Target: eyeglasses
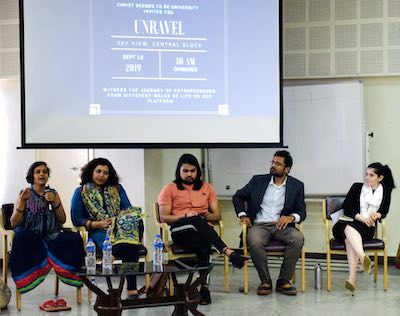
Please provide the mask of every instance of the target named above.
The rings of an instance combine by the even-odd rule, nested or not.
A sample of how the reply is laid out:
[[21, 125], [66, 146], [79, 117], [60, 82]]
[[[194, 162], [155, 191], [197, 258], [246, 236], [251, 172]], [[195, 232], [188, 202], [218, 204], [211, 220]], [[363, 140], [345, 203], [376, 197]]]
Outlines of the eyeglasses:
[[271, 163], [269, 164], [274, 165], [278, 167], [284, 167], [285, 165], [283, 163], [275, 161], [274, 162], [273, 160], [269, 162]]

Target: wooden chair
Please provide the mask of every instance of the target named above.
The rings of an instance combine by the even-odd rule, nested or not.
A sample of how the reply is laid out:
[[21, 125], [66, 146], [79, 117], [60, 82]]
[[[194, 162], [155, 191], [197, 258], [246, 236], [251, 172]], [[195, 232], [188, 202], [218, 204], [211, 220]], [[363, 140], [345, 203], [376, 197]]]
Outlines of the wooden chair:
[[[76, 227], [76, 229], [81, 234], [85, 247], [88, 241], [89, 237], [89, 235], [87, 229], [83, 226], [78, 226], [80, 227]], [[139, 256], [145, 261], [149, 261], [147, 248], [142, 244], [141, 243], [139, 250]], [[150, 277], [147, 273], [145, 276], [145, 284], [146, 290], [149, 286], [150, 282]], [[90, 289], [88, 287], [88, 302], [90, 305], [91, 301], [92, 293]], [[143, 235], [142, 237], [142, 242], [143, 240]]]
[[[271, 239], [265, 248], [268, 256], [283, 257], [286, 249], [285, 243], [279, 240]], [[306, 274], [305, 263], [305, 249], [303, 245], [301, 252], [301, 291], [305, 293], [306, 283], [306, 277], [305, 272]], [[245, 223], [242, 226], [243, 250], [243, 255], [249, 258], [249, 253], [247, 239], [247, 227]], [[246, 261], [243, 270], [243, 293], [248, 294], [248, 261]], [[300, 232], [303, 232], [303, 225], [301, 222], [298, 226]], [[293, 282], [296, 283], [296, 273], [293, 276]]]
[[[12, 243], [14, 236], [14, 232], [10, 222], [10, 219], [14, 208], [14, 204], [3, 204], [1, 208], [0, 217], [0, 232], [2, 236], [3, 262], [3, 281], [7, 284], [8, 276], [8, 270], [9, 254], [12, 247]], [[21, 294], [16, 288], [16, 306], [18, 311], [22, 310]], [[77, 287], [77, 303], [79, 306], [82, 302], [81, 288]], [[59, 290], [59, 279], [56, 274], [55, 287], [55, 296], [58, 296]], [[11, 246], [10, 250], [8, 247], [9, 243]]]
[[[336, 239], [331, 237], [331, 226], [330, 228], [331, 215], [342, 209], [342, 205], [345, 199], [345, 196], [327, 196], [322, 210], [323, 214], [323, 218], [325, 226], [326, 244], [327, 266], [327, 291], [331, 291], [331, 254], [346, 254], [345, 244], [339, 243]], [[382, 229], [381, 230], [381, 239], [378, 238], [378, 224], [376, 225], [374, 238], [363, 242], [364, 250], [368, 256], [369, 252], [374, 254], [374, 282], [377, 282], [378, 272], [378, 255], [379, 253], [383, 254], [383, 285], [385, 292], [388, 287], [388, 267], [387, 250], [385, 246], [386, 242], [386, 229], [384, 219], [380, 220]]]
[[[153, 207], [156, 226], [159, 228], [160, 235], [165, 245], [165, 250], [168, 255], [168, 260], [172, 260], [184, 258], [192, 258], [196, 256], [191, 247], [187, 247], [173, 242], [170, 237], [170, 229], [168, 224], [161, 222], [160, 216], [159, 207], [158, 203], [154, 203]], [[228, 257], [224, 255], [224, 290], [229, 293], [229, 262]], [[223, 239], [223, 223], [221, 219], [219, 222], [212, 224], [218, 229], [217, 232], [220, 238]], [[172, 291], [172, 284], [170, 281], [170, 291]]]

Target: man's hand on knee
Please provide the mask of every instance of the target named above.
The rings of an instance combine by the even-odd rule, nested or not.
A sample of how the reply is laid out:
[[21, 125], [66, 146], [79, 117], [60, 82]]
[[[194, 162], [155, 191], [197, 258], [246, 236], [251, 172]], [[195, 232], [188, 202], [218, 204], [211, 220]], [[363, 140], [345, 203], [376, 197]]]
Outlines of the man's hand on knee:
[[284, 229], [286, 228], [288, 224], [294, 222], [295, 218], [293, 215], [286, 216], [282, 215], [276, 223], [276, 226], [279, 230]]

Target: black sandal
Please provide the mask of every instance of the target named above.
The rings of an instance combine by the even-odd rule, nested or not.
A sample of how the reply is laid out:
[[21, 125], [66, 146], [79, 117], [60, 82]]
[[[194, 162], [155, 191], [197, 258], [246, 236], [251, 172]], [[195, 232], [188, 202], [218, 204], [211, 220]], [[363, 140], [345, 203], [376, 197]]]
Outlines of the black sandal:
[[243, 256], [236, 252], [232, 252], [230, 256], [229, 255], [229, 260], [235, 268], [241, 269], [243, 268], [244, 264], [248, 259], [248, 258]]

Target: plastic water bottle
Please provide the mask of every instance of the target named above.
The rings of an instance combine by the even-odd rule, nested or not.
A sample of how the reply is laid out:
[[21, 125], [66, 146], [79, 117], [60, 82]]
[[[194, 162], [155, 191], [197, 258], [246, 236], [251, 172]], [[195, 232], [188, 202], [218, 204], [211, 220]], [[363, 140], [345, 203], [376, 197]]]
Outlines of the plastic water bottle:
[[159, 234], [157, 234], [153, 244], [153, 265], [156, 266], [161, 266], [163, 262], [163, 252], [164, 244]]
[[103, 249], [102, 266], [102, 270], [103, 274], [111, 274], [112, 272], [112, 245], [108, 236], [107, 236], [104, 241], [103, 244]]
[[88, 242], [86, 246], [86, 252], [87, 260], [86, 265], [87, 273], [91, 275], [94, 275], [96, 272], [96, 246], [92, 238], [89, 238]]
[[322, 270], [320, 264], [317, 262], [314, 268], [314, 288], [318, 290], [322, 289]]

